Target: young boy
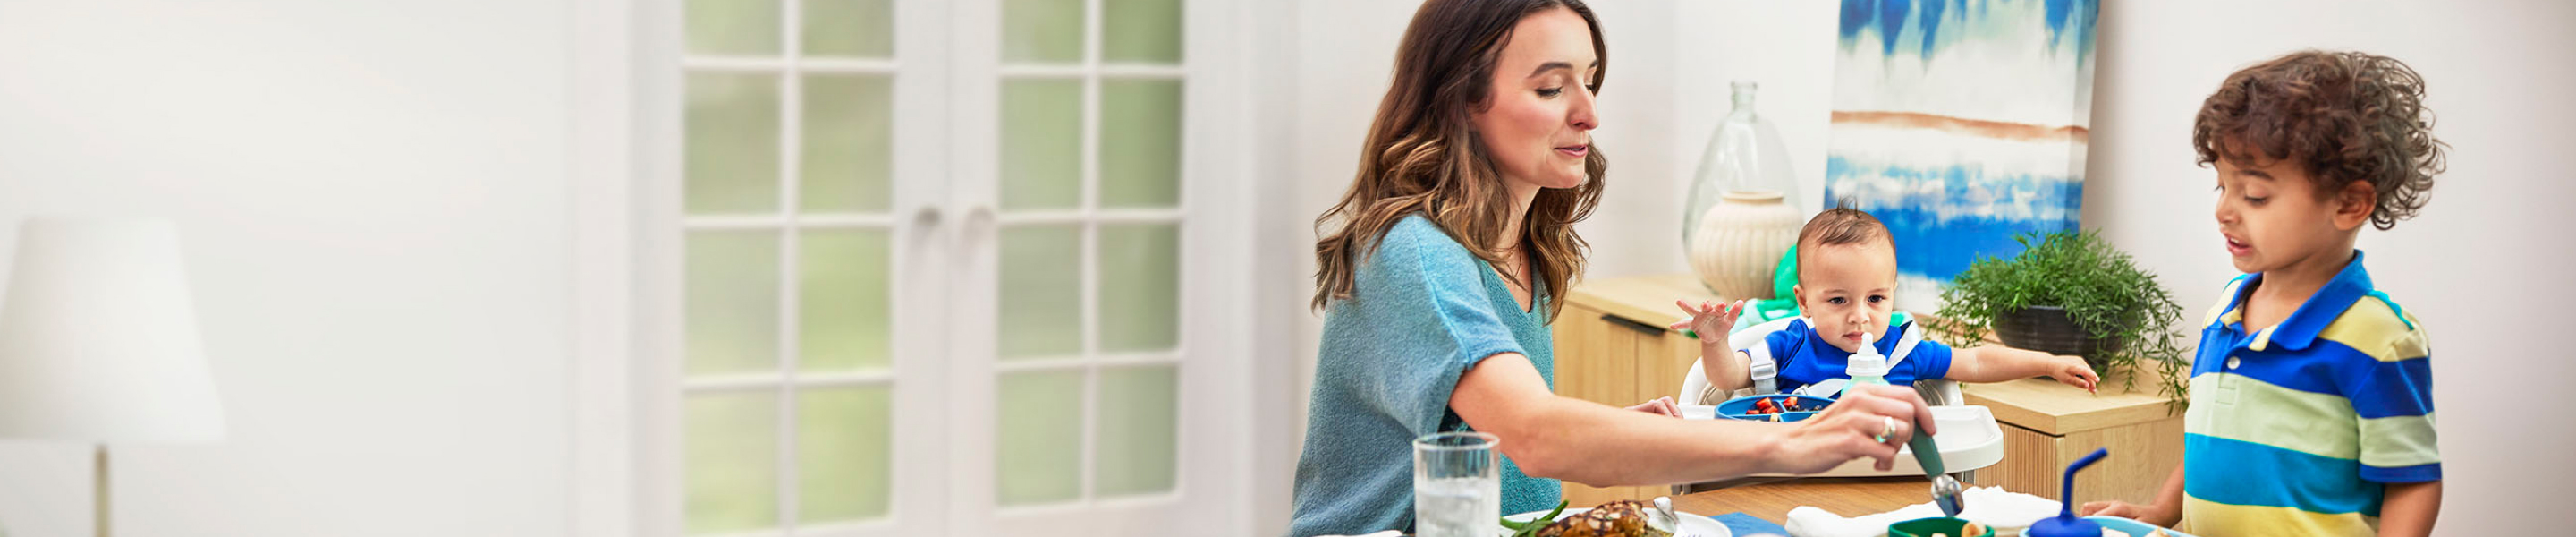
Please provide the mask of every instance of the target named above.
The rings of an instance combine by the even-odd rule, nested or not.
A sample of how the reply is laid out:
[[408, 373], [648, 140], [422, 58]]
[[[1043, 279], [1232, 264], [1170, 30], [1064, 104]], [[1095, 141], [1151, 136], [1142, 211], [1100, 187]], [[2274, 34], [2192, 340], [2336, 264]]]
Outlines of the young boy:
[[2397, 60], [2360, 53], [2301, 51], [2236, 72], [2203, 104], [2193, 127], [2199, 165], [2216, 167], [2219, 199], [2214, 213], [2235, 268], [2241, 272], [2209, 315], [2192, 368], [2184, 460], [2153, 503], [2094, 502], [2083, 512], [2130, 517], [2210, 537], [2245, 535], [2428, 535], [2438, 512], [2441, 474], [2433, 418], [2428, 343], [2422, 324], [2375, 288], [2354, 241], [2364, 222], [2385, 230], [2417, 213], [2434, 176], [2443, 169], [2443, 145], [2431, 136], [2421, 77]]
[[[1792, 290], [1805, 317], [1766, 336], [1763, 343], [1746, 349], [1730, 349], [1724, 336], [1740, 311], [1740, 304], [1717, 305], [1677, 303], [1693, 317], [1675, 325], [1713, 336], [1702, 337], [1703, 355], [1703, 369], [1712, 384], [1708, 394], [1695, 394], [1705, 403], [1764, 380], [1775, 380], [1777, 392], [1830, 396], [1846, 381], [1845, 366], [1868, 335], [1872, 346], [1892, 362], [1884, 380], [1902, 386], [1920, 379], [1944, 378], [1970, 382], [1994, 382], [2049, 374], [2064, 384], [2092, 390], [2099, 377], [2081, 358], [1990, 345], [1956, 350], [1924, 337], [1913, 323], [1888, 326], [1898, 274], [1891, 233], [1875, 218], [1862, 211], [1839, 207], [1819, 213], [1804, 226], [1797, 241], [1799, 283]], [[1769, 363], [1776, 377], [1756, 368]]]

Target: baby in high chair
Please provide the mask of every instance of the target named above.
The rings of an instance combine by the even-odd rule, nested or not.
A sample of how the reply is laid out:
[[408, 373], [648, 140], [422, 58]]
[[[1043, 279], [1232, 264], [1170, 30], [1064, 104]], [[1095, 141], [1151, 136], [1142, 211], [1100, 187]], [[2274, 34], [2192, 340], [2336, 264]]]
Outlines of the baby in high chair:
[[1898, 271], [1892, 235], [1876, 218], [1856, 209], [1836, 208], [1819, 213], [1802, 228], [1797, 241], [1799, 282], [1793, 291], [1804, 316], [1766, 335], [1760, 344], [1731, 350], [1726, 335], [1742, 311], [1743, 303], [1694, 305], [1676, 301], [1692, 318], [1673, 324], [1672, 329], [1691, 329], [1702, 335], [1702, 367], [1711, 384], [1704, 394], [1695, 394], [1701, 405], [1718, 403], [1751, 386], [1756, 394], [1779, 392], [1834, 397], [1849, 380], [1844, 372], [1848, 359], [1867, 340], [1890, 364], [1884, 378], [1889, 384], [1908, 385], [1919, 379], [1946, 379], [1969, 382], [1994, 382], [2046, 375], [2068, 385], [2093, 391], [2100, 378], [2082, 358], [1993, 345], [1954, 350], [1944, 344], [1925, 338], [1924, 329], [1910, 322], [1889, 325]]

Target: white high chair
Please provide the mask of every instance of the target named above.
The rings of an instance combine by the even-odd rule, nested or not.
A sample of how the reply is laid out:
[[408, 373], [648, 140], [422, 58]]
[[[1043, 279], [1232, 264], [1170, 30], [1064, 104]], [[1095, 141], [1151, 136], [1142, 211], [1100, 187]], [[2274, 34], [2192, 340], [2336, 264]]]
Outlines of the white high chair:
[[[1726, 394], [1709, 394], [1709, 382], [1702, 368], [1704, 357], [1693, 362], [1686, 373], [1681, 393], [1687, 404], [1714, 405], [1727, 399], [1749, 395], [1776, 393], [1777, 361], [1770, 358], [1762, 341], [1768, 334], [1784, 328], [1798, 316], [1765, 322], [1730, 330], [1727, 346], [1732, 349], [1760, 350], [1754, 357], [1751, 374], [1755, 381], [1753, 386]], [[1945, 379], [1922, 379], [1913, 384], [1917, 391], [1931, 406], [1965, 406], [1957, 381]], [[1994, 463], [2000, 456], [2000, 434], [1990, 416], [1981, 408], [1971, 412], [1982, 417], [1984, 427], [1991, 434], [1980, 464], [1961, 465], [1953, 461], [1952, 474], [1963, 480], [1972, 480], [1976, 470]], [[1675, 495], [1793, 476], [1780, 475], [1768, 477], [1759, 476], [1706, 483], [1672, 485], [1672, 491]], [[1876, 472], [1857, 462], [1820, 475], [1892, 475], [1882, 472]], [[1891, 364], [1902, 361], [1900, 356], [1909, 352], [1913, 343], [1900, 341], [1897, 356], [1891, 356]], [[1891, 316], [1891, 323], [1911, 322], [1910, 316], [1899, 311]], [[1918, 339], [1922, 333], [1919, 329], [1909, 330], [1909, 339]], [[1909, 461], [1900, 461], [1900, 465], [1911, 465]]]

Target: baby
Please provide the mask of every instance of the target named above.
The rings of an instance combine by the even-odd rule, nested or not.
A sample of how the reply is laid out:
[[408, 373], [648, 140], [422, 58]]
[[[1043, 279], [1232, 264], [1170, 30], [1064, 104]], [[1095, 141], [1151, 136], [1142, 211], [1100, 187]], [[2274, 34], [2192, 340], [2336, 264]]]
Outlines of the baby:
[[1920, 379], [1947, 379], [1970, 382], [1992, 382], [2046, 375], [2071, 386], [2093, 390], [2100, 378], [2082, 358], [1990, 345], [1956, 350], [1924, 337], [1924, 330], [1911, 323], [1888, 325], [1898, 273], [1892, 235], [1877, 219], [1860, 210], [1837, 208], [1820, 213], [1804, 226], [1797, 241], [1799, 284], [1792, 289], [1804, 316], [1767, 335], [1761, 343], [1744, 349], [1729, 349], [1725, 336], [1741, 311], [1741, 304], [1677, 304], [1693, 317], [1672, 326], [1696, 330], [1702, 337], [1703, 357], [1720, 357], [1701, 360], [1711, 388], [1699, 396], [1703, 404], [1712, 404], [1743, 388], [1777, 383], [1758, 391], [1834, 396], [1849, 379], [1844, 373], [1847, 360], [1868, 337], [1871, 345], [1888, 358], [1890, 367], [1884, 378], [1889, 384], [1906, 385]]

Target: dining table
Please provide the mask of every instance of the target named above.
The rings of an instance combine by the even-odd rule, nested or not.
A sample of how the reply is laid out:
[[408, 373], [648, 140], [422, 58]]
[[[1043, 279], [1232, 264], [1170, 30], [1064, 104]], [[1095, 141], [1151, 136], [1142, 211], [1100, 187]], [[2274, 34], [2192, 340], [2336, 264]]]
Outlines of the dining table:
[[1929, 482], [1921, 476], [1901, 477], [1783, 478], [1776, 481], [1735, 485], [1730, 487], [1691, 493], [1673, 498], [1673, 509], [1705, 516], [1717, 516], [1738, 512], [1776, 524], [1786, 524], [1788, 511], [1801, 506], [1817, 507], [1845, 517], [1853, 517], [1890, 511], [1931, 501]]

